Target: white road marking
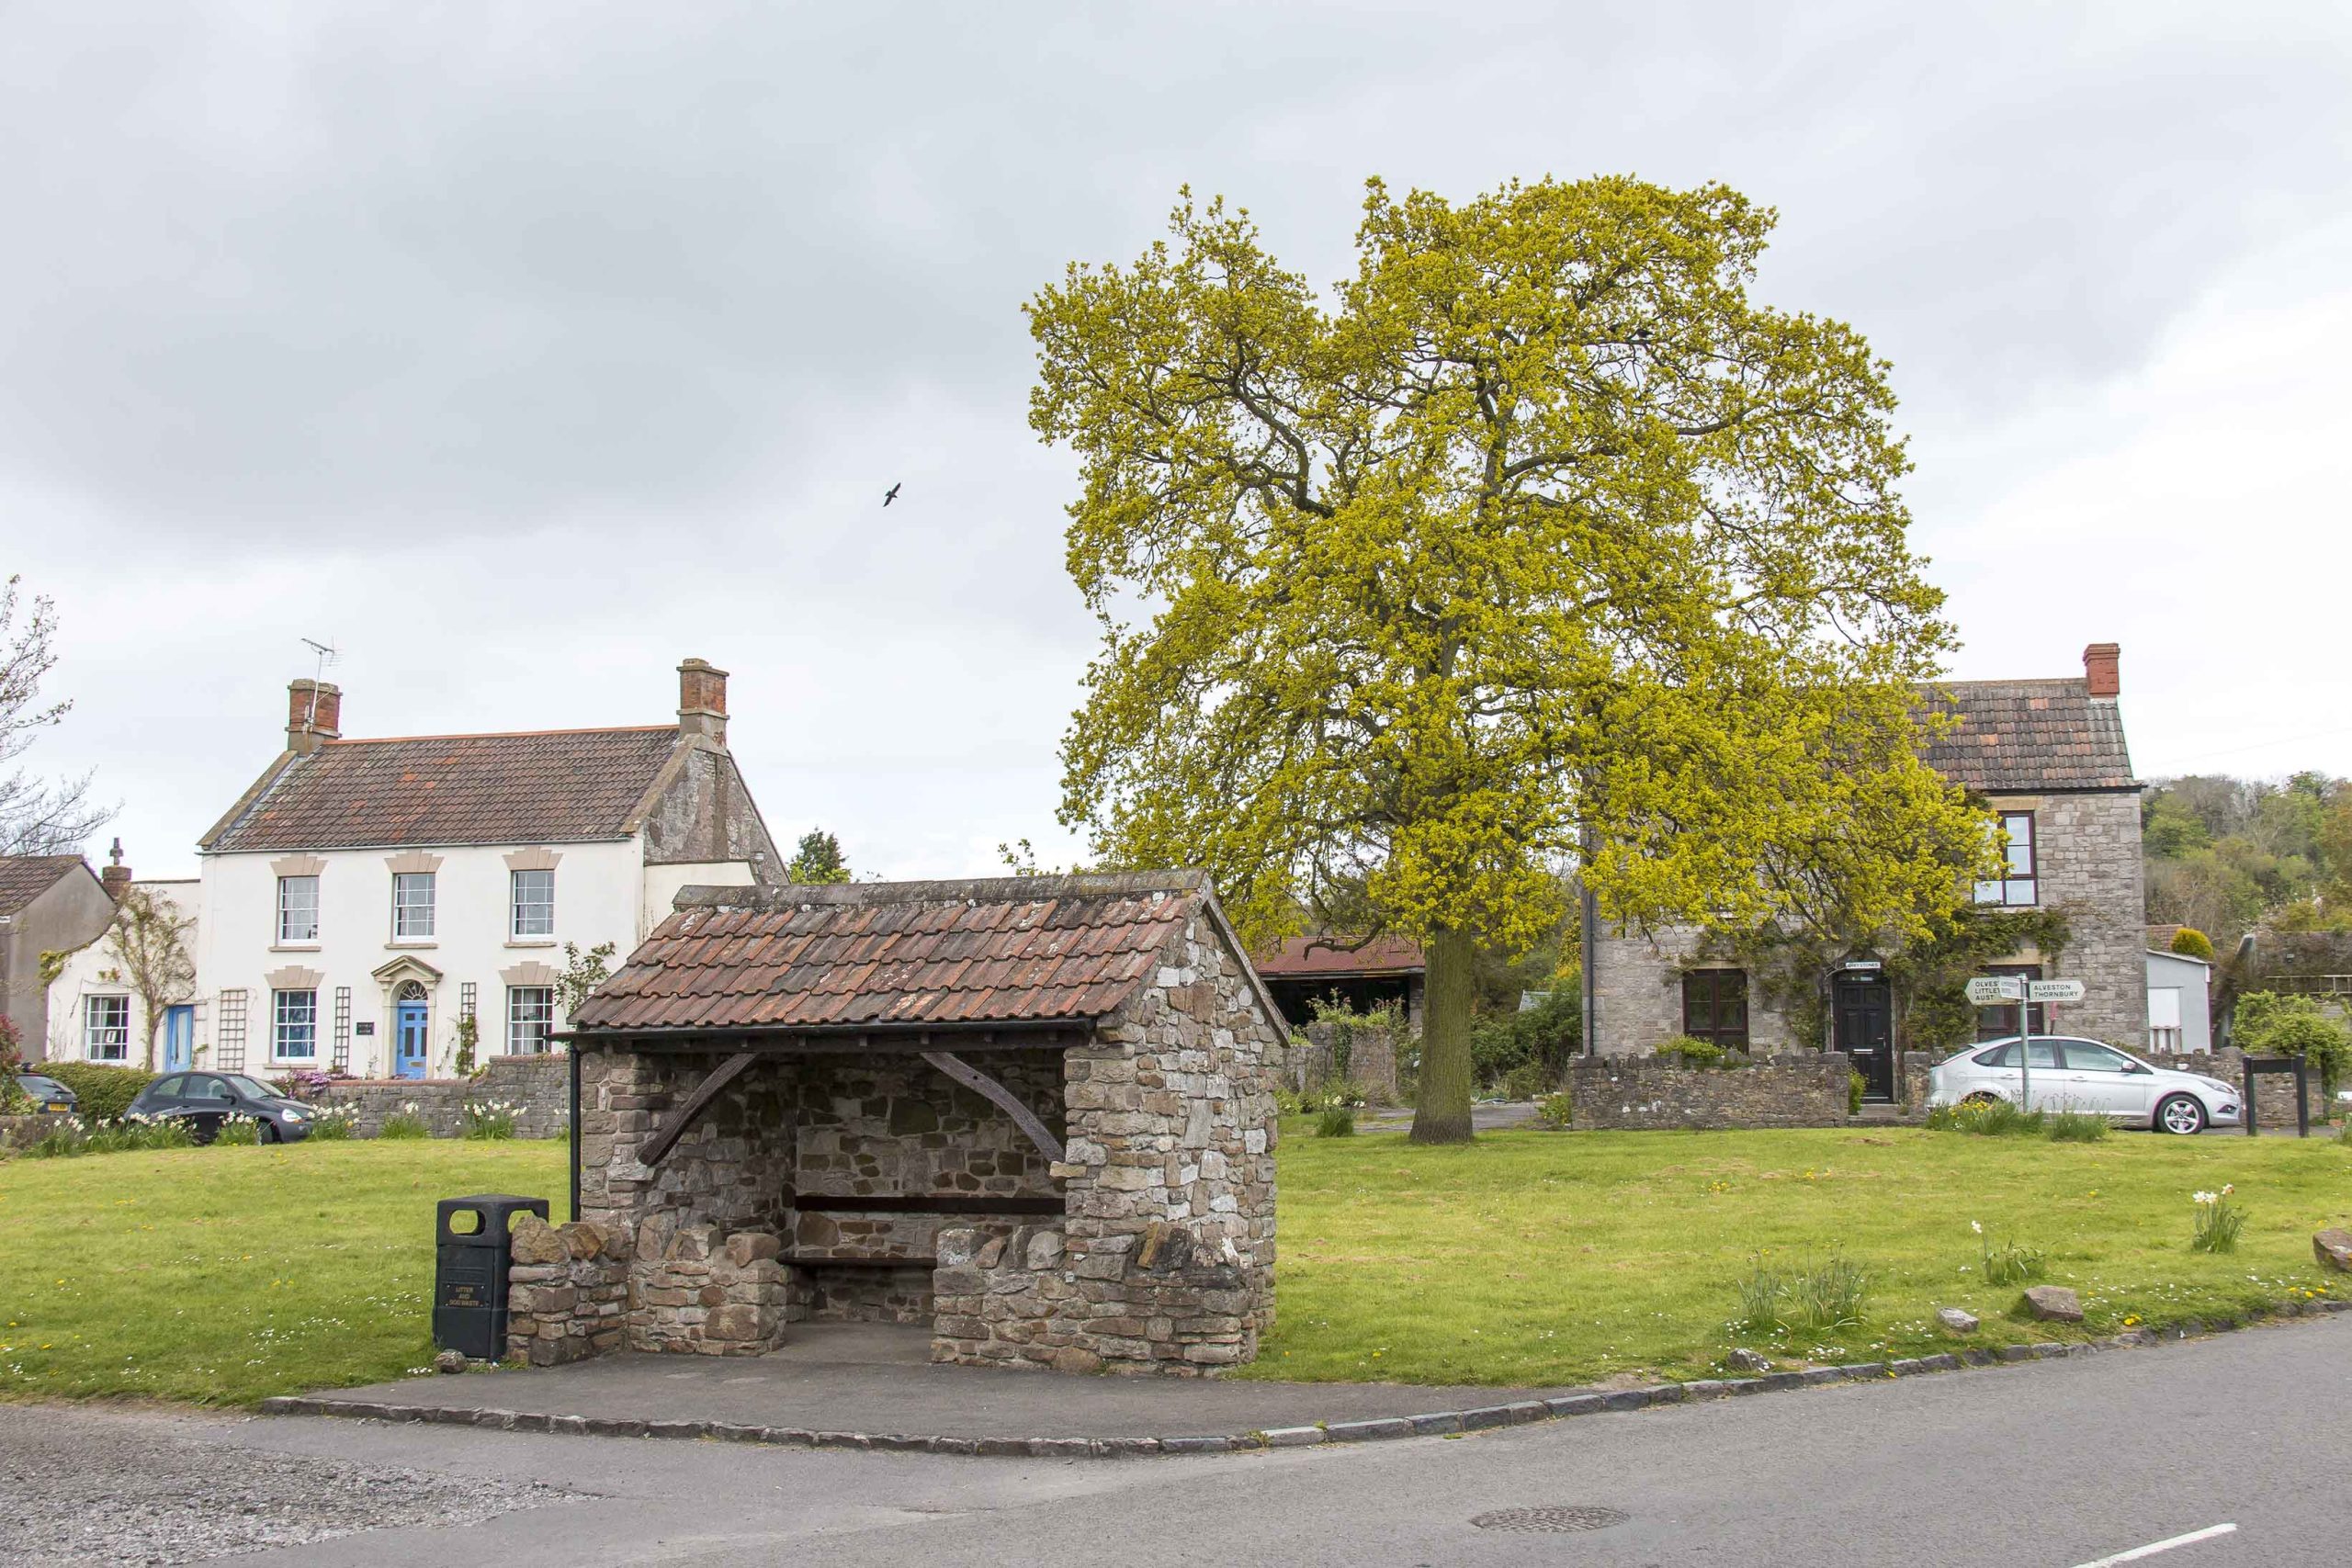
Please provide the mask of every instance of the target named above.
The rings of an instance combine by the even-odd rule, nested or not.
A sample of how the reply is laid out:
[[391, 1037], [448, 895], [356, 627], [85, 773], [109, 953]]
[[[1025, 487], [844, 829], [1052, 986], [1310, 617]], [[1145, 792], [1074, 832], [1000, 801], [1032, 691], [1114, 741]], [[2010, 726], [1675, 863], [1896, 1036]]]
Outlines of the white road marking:
[[2107, 1568], [2148, 1558], [2181, 1547], [2233, 1533], [2237, 1527], [2233, 1523], [2224, 1523], [2158, 1541], [2079, 1565], [2079, 1568]]

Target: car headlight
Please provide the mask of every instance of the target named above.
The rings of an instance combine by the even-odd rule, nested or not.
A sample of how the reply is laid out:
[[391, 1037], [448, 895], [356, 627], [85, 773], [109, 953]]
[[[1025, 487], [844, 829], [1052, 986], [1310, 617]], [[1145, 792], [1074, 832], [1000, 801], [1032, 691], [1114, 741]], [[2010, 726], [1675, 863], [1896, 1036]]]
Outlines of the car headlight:
[[2223, 1096], [2234, 1096], [2238, 1091], [2233, 1086], [2213, 1078], [2200, 1077], [2198, 1081], [2207, 1088]]
[[300, 1122], [304, 1120], [307, 1112], [298, 1108], [287, 1108], [283, 1113], [285, 1119], [290, 1122]]

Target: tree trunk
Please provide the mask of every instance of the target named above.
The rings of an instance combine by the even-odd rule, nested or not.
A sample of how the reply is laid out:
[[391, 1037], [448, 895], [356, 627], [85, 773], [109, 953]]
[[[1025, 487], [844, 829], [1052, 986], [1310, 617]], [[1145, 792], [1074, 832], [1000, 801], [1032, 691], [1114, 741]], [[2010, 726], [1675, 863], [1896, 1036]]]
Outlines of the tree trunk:
[[145, 1050], [145, 1070], [153, 1074], [156, 1069], [156, 1042], [160, 1022], [158, 1010], [148, 1006], [145, 1010], [144, 1030]]
[[1472, 1063], [1470, 1032], [1474, 996], [1473, 943], [1466, 932], [1446, 931], [1434, 932], [1426, 945], [1425, 1016], [1415, 1117], [1409, 1141], [1420, 1144], [1453, 1144], [1471, 1141]]

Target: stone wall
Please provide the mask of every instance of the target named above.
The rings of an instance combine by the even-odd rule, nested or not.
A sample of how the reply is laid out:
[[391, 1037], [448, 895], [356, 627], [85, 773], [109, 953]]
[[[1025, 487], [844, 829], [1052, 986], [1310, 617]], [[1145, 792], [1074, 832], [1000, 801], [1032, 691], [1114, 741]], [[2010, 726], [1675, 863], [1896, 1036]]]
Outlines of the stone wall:
[[324, 1108], [345, 1107], [356, 1111], [355, 1136], [377, 1136], [385, 1120], [412, 1105], [435, 1137], [459, 1137], [463, 1129], [463, 1106], [470, 1101], [500, 1101], [514, 1107], [517, 1137], [544, 1138], [563, 1134], [569, 1126], [569, 1065], [565, 1055], [488, 1056], [481, 1079], [337, 1079], [321, 1090], [305, 1092], [306, 1101]]
[[[1334, 1078], [1344, 1078], [1364, 1088], [1374, 1104], [1396, 1104], [1398, 1095], [1396, 1039], [1392, 1030], [1316, 1022], [1305, 1028], [1306, 1047], [1293, 1049], [1287, 1075], [1294, 1089], [1305, 1093]], [[1343, 1032], [1347, 1050], [1344, 1068], [1339, 1063]]]
[[538, 1366], [561, 1364], [619, 1349], [626, 1340], [633, 1239], [628, 1229], [579, 1223], [553, 1225], [526, 1211], [510, 1218], [511, 1263], [509, 1275], [507, 1354]]
[[1051, 1169], [1066, 1184], [1064, 1225], [1023, 1227], [999, 1242], [959, 1229], [942, 1231], [933, 1360], [1200, 1376], [1255, 1358], [1259, 1336], [1273, 1322], [1275, 1091], [1283, 1064], [1283, 1028], [1204, 909], [1169, 942], [1154, 978], [1086, 1043], [1065, 1054], [1068, 1159]]
[[64, 1113], [28, 1112], [17, 1114], [0, 1115], [0, 1150], [22, 1148], [39, 1141], [50, 1133], [66, 1125], [73, 1119]]
[[795, 1148], [792, 1063], [782, 1058], [756, 1064], [727, 1087], [659, 1166], [649, 1170], [634, 1155], [668, 1114], [732, 1053], [658, 1053], [590, 1049], [582, 1051], [581, 1217], [605, 1224], [634, 1226], [655, 1220], [670, 1234], [685, 1225], [718, 1225], [723, 1233], [749, 1230], [781, 1236], [791, 1230]]
[[[1701, 957], [1704, 935], [1695, 928], [1670, 928], [1650, 935], [1605, 925], [1595, 943], [1594, 1048], [1604, 1056], [1646, 1055], [1657, 1044], [1684, 1033], [1682, 975], [1686, 967], [1737, 967]], [[1762, 1006], [1752, 976], [1749, 992], [1749, 1049], [1761, 1056], [1806, 1048], [1795, 1040], [1784, 1017]]]
[[1842, 1054], [1804, 1052], [1767, 1059], [1741, 1068], [1690, 1068], [1653, 1057], [1579, 1056], [1571, 1061], [1572, 1128], [1581, 1130], [1834, 1127], [1847, 1124], [1849, 1064]]
[[630, 1283], [628, 1343], [631, 1350], [740, 1356], [762, 1354], [780, 1344], [789, 1311], [796, 1305], [787, 1269], [779, 1260], [780, 1240], [774, 1233], [746, 1230], [724, 1235], [717, 1225], [690, 1224], [673, 1226], [664, 1217], [646, 1221], [637, 1232], [635, 1263]]

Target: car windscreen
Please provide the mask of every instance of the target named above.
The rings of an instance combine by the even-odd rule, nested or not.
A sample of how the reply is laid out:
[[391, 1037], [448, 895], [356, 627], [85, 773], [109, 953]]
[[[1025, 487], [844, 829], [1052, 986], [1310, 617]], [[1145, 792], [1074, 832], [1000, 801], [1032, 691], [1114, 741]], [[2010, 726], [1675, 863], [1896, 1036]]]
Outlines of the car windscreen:
[[249, 1077], [239, 1074], [225, 1074], [220, 1077], [235, 1093], [253, 1099], [277, 1099], [276, 1091], [259, 1083]]

